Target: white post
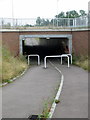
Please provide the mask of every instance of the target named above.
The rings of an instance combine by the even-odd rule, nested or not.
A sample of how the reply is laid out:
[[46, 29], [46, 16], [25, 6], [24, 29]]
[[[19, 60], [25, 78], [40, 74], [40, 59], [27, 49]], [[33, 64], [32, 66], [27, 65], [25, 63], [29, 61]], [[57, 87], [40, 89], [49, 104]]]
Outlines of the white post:
[[46, 69], [46, 56], [44, 59], [44, 66]]
[[62, 55], [61, 57], [61, 65], [62, 63]]
[[67, 56], [68, 58], [68, 68], [69, 66], [69, 56]]
[[38, 65], [40, 65], [40, 56], [38, 54]]
[[71, 54], [67, 54], [69, 57], [70, 55], [70, 59], [72, 65], [72, 55]]

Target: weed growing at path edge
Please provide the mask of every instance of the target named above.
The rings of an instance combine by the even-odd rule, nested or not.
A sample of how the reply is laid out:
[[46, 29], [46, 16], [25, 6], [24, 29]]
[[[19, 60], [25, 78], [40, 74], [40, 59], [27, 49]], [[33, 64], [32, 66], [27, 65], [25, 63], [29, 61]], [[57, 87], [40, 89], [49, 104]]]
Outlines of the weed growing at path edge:
[[17, 57], [15, 57], [12, 55], [11, 54], [8, 49], [7, 50], [4, 46], [2, 49], [2, 71], [1, 70], [0, 72], [2, 72], [2, 80], [3, 84], [5, 82], [9, 82], [7, 81], [15, 77], [23, 72], [28, 66], [24, 57], [23, 56]]

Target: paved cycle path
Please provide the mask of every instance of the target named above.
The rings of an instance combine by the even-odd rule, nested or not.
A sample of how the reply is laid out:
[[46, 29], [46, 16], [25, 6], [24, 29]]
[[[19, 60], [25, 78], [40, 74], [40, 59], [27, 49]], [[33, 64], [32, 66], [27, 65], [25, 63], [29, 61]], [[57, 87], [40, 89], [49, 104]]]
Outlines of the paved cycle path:
[[53, 62], [55, 66], [56, 66], [61, 70], [63, 75], [64, 75], [64, 83], [62, 91], [60, 98], [60, 102], [61, 101], [57, 106], [53, 115], [53, 118], [88, 118], [88, 72], [84, 70], [81, 68], [74, 66], [70, 66], [70, 68], [67, 68], [67, 65], [62, 65], [58, 64], [61, 62], [54, 62], [56, 61]]
[[[44, 69], [42, 65], [40, 66], [31, 67], [26, 73], [26, 74], [18, 79], [12, 83], [7, 85], [8, 86], [3, 87], [3, 105], [3, 117], [6, 118], [27, 118], [29, 115], [34, 114], [41, 114], [43, 110], [43, 107], [46, 101], [52, 100], [55, 95], [57, 86], [59, 85], [60, 81], [60, 74], [51, 66], [49, 62], [48, 63], [48, 68], [46, 69]], [[87, 71], [75, 66], [70, 66], [70, 68], [67, 68], [67, 65], [60, 65], [60, 61], [52, 61], [52, 63], [59, 68], [64, 76], [64, 84], [62, 92], [60, 98], [60, 102], [61, 103], [57, 104], [55, 111], [53, 115], [53, 118], [88, 118], [88, 75]]]
[[2, 94], [2, 102], [3, 100], [2, 108], [2, 112], [3, 118], [28, 118], [30, 115], [35, 114], [41, 114], [43, 110], [43, 108], [46, 102], [49, 101], [49, 102], [52, 101], [56, 94], [56, 89], [60, 83], [60, 77], [61, 77], [59, 73], [50, 65], [49, 64], [47, 69], [44, 69], [42, 65], [38, 66], [31, 67], [28, 71], [27, 69], [27, 71], [24, 75], [12, 83], [7, 85], [8, 86], [3, 87]]

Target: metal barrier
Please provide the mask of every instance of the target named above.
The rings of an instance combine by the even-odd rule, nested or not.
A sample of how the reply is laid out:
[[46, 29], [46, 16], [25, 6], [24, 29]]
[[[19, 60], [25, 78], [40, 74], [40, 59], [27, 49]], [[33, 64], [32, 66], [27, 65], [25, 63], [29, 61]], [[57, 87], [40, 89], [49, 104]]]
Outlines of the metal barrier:
[[47, 18], [39, 19], [39, 23], [37, 18], [21, 18], [23, 19], [15, 18], [0, 18], [0, 28], [5, 29], [13, 29], [11, 28], [15, 29], [34, 28], [40, 28], [38, 27], [43, 28], [44, 26], [44, 30], [46, 28], [51, 28], [55, 27], [56, 28], [58, 27], [63, 28], [63, 27], [67, 28], [71, 27], [69, 28], [84, 27], [88, 27], [88, 16], [81, 16], [83, 17], [73, 18]]
[[38, 65], [40, 65], [40, 56], [37, 54], [30, 54], [32, 55], [28, 55], [28, 66], [30, 63], [30, 59], [29, 58], [33, 56], [39, 57], [38, 58]]
[[61, 65], [62, 63], [62, 59], [63, 57], [67, 57], [68, 59], [68, 68], [69, 66], [69, 56], [66, 54], [62, 54], [61, 57]]
[[69, 56], [66, 54], [61, 54], [63, 55], [59, 55], [47, 56], [44, 58], [44, 67], [46, 68], [47, 67], [46, 62], [47, 58], [52, 58], [61, 57], [61, 65], [62, 63], [62, 57], [67, 57], [68, 59], [68, 67], [70, 67], [69, 62]]
[[68, 55], [70, 58], [70, 62], [72, 65], [72, 54], [61, 54], [64, 55]]

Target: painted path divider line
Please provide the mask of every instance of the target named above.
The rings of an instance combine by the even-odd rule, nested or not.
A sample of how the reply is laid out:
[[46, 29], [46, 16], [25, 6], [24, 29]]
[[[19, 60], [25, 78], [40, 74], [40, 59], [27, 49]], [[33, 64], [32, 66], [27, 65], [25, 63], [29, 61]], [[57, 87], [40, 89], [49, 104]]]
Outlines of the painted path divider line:
[[64, 77], [61, 71], [60, 72], [60, 68], [59, 70], [51, 61], [49, 61], [52, 66], [61, 74], [61, 80], [59, 88], [54, 101], [50, 110], [49, 115], [49, 119], [52, 118], [53, 114], [55, 110], [56, 106], [55, 100], [59, 100], [63, 86], [64, 81]]

